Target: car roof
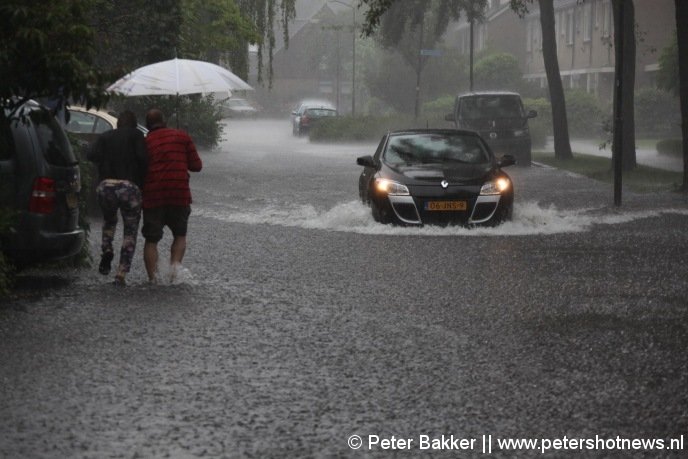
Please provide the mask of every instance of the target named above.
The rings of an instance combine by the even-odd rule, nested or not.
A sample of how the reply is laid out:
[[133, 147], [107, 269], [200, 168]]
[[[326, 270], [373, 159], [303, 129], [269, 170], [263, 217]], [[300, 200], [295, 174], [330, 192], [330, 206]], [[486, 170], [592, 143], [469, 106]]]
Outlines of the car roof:
[[428, 134], [463, 135], [472, 136], [476, 137], [480, 137], [478, 133], [474, 131], [470, 130], [458, 129], [436, 128], [415, 128], [411, 129], [405, 129], [389, 131], [387, 135], [396, 135], [419, 134]]
[[[26, 114], [28, 111], [42, 109], [47, 109], [46, 107], [33, 99], [30, 99], [25, 101], [18, 107], [14, 113], [14, 116]], [[11, 113], [9, 107], [4, 107], [5, 116], [7, 116]]]
[[520, 97], [519, 93], [511, 91], [476, 91], [472, 92], [463, 93], [456, 96], [460, 98], [462, 97], [483, 96], [498, 96], [502, 95], [509, 96], [516, 96]]
[[334, 104], [329, 101], [325, 100], [310, 99], [306, 99], [299, 102], [298, 105], [300, 107], [305, 106], [311, 108], [328, 108], [335, 109]]
[[68, 110], [76, 111], [80, 112], [89, 113], [100, 116], [104, 118], [115, 126], [117, 125], [117, 117], [109, 112], [101, 110], [94, 108], [87, 109], [86, 107], [75, 105], [69, 105]]
[[[68, 110], [76, 111], [86, 113], [88, 113], [99, 116], [103, 118], [115, 127], [117, 126], [118, 118], [110, 112], [93, 108], [88, 109], [85, 107], [77, 105], [68, 105]], [[137, 122], [137, 128], [145, 135], [150, 131], [142, 124]]]

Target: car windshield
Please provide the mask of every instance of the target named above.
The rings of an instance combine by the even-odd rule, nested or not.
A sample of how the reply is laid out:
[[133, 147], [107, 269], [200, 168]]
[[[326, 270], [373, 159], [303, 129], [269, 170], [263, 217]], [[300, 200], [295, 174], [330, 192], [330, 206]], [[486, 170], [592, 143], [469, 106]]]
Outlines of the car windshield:
[[488, 154], [482, 145], [478, 137], [470, 135], [456, 134], [422, 133], [424, 134], [404, 134], [391, 136], [384, 152], [384, 161], [391, 165], [404, 165], [432, 163], [484, 164], [491, 162]]
[[466, 119], [473, 120], [489, 118], [491, 119], [506, 118], [519, 118], [524, 116], [521, 102], [519, 96], [515, 95], [479, 95], [481, 96], [462, 97], [460, 104], [460, 117]]

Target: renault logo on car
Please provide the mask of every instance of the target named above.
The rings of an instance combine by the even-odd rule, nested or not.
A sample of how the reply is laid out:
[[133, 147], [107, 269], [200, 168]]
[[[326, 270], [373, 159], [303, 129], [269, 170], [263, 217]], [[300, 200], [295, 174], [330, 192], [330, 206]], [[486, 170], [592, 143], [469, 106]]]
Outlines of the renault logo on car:
[[446, 189], [448, 187], [449, 183], [447, 180], [442, 180], [441, 183], [442, 188]]

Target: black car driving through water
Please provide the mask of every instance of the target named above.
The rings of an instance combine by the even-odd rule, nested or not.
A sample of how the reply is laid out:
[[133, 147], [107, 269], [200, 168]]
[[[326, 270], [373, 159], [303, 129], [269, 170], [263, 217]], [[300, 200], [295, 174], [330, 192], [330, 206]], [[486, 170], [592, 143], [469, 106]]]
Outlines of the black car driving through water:
[[359, 191], [362, 202], [370, 205], [374, 219], [379, 222], [407, 225], [419, 225], [430, 224], [495, 225], [509, 219], [512, 213], [514, 192], [511, 179], [501, 168], [515, 163], [513, 156], [507, 155], [498, 160], [481, 137], [474, 131], [431, 129], [416, 129], [390, 132], [383, 137], [374, 155], [359, 157], [356, 162], [365, 168], [359, 177]]

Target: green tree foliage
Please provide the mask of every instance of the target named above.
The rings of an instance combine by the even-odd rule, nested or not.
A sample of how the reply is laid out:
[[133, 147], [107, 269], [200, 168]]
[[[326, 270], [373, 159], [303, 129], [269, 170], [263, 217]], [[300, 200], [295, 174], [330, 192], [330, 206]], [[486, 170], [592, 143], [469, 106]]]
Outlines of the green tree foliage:
[[272, 53], [276, 43], [274, 32], [276, 26], [281, 26], [288, 44], [288, 22], [295, 17], [295, 0], [90, 0], [96, 4], [91, 10], [91, 24], [95, 27], [98, 53], [98, 63], [112, 74], [120, 76], [135, 68], [152, 63], [178, 57], [206, 60], [218, 63], [221, 58], [226, 57], [234, 73], [245, 79], [248, 74], [248, 44], [258, 45], [258, 61], [259, 80], [263, 81], [264, 53], [268, 54], [268, 79], [272, 80]]
[[[435, 48], [445, 32], [450, 20], [457, 20], [462, 12], [467, 12], [474, 17], [479, 17], [478, 12], [484, 11], [486, 0], [407, 0], [403, 1], [373, 0], [361, 0], [360, 4], [368, 5], [364, 27], [365, 34], [371, 35], [377, 29], [375, 37], [384, 48], [395, 50], [414, 71], [410, 91], [404, 91], [404, 97], [413, 98], [413, 104], [417, 118], [420, 110], [420, 91], [423, 85], [422, 74], [430, 58], [421, 54], [421, 50]], [[404, 80], [410, 77], [405, 75]], [[405, 85], [410, 84], [404, 81]]]
[[[420, 24], [423, 15], [432, 10], [436, 12], [437, 22], [437, 28], [442, 30], [441, 35], [451, 19], [456, 20], [462, 11], [479, 13], [484, 10], [487, 4], [487, 0], [406, 0], [402, 1], [392, 0], [359, 0], [359, 6], [367, 6], [363, 31], [365, 35], [372, 35], [380, 28], [385, 28], [384, 22], [390, 22], [390, 15], [398, 17], [398, 12], [392, 13], [395, 8], [401, 11], [407, 10], [408, 18], [416, 26]], [[476, 18], [480, 14], [475, 14]], [[406, 18], [402, 21], [406, 23]], [[403, 23], [398, 25], [403, 27]]]
[[636, 129], [639, 134], [643, 134], [650, 137], [669, 136], [675, 136], [679, 135], [681, 122], [679, 100], [676, 95], [660, 89], [648, 87], [637, 90], [635, 97], [635, 109]]
[[[472, 7], [477, 11], [482, 11], [487, 2], [479, 0], [472, 1], [466, 0], [406, 0], [402, 2], [390, 2], [383, 0], [371, 0], [366, 16], [364, 31], [370, 31], [372, 24], [367, 21], [375, 21], [380, 26], [376, 37], [385, 48], [397, 50], [411, 66], [423, 65], [424, 59], [419, 59], [419, 48], [433, 48], [438, 42], [446, 30], [450, 20], [458, 20], [460, 13]], [[376, 5], [390, 3], [388, 9], [385, 14], [378, 17], [371, 17], [371, 11], [376, 11]]]
[[[256, 26], [246, 17], [242, 14], [237, 4], [232, 0], [182, 0], [182, 22], [180, 38], [181, 55], [186, 58], [196, 59], [218, 63], [222, 55], [227, 55], [231, 57], [246, 54], [242, 52], [246, 47], [248, 43], [258, 43], [260, 39]], [[246, 79], [248, 71], [242, 60], [232, 67], [240, 77]]]
[[494, 90], [511, 90], [518, 91], [521, 85], [523, 75], [516, 57], [508, 53], [501, 52], [488, 54], [477, 61], [474, 68], [474, 72], [477, 89]]
[[94, 0], [94, 6], [90, 11], [90, 20], [95, 32], [95, 45], [97, 49], [97, 64], [112, 74], [111, 81], [136, 68], [148, 64], [173, 58], [180, 45], [182, 18], [181, 0]]
[[[272, 62], [273, 58], [273, 51], [276, 45], [275, 32], [276, 19], [278, 19], [282, 29], [285, 46], [289, 44], [289, 21], [296, 17], [295, 0], [236, 0], [243, 15], [249, 19], [256, 27], [259, 37], [257, 53], [258, 59], [258, 81], [263, 82], [264, 60], [266, 50], [268, 57], [268, 80], [270, 85], [272, 84], [273, 74]], [[242, 51], [244, 55], [238, 54], [232, 59], [236, 63], [243, 63], [246, 73], [248, 73], [248, 50], [245, 46]]]
[[[51, 0], [37, 0], [30, 2], [19, 0], [4, 0], [0, 5], [0, 88], [0, 108], [15, 105], [26, 99], [62, 95], [97, 105], [105, 101], [103, 73], [93, 65], [93, 32], [87, 22], [87, 13], [93, 2], [89, 0], [68, 0], [56, 2]], [[12, 97], [20, 98], [12, 101]]]

